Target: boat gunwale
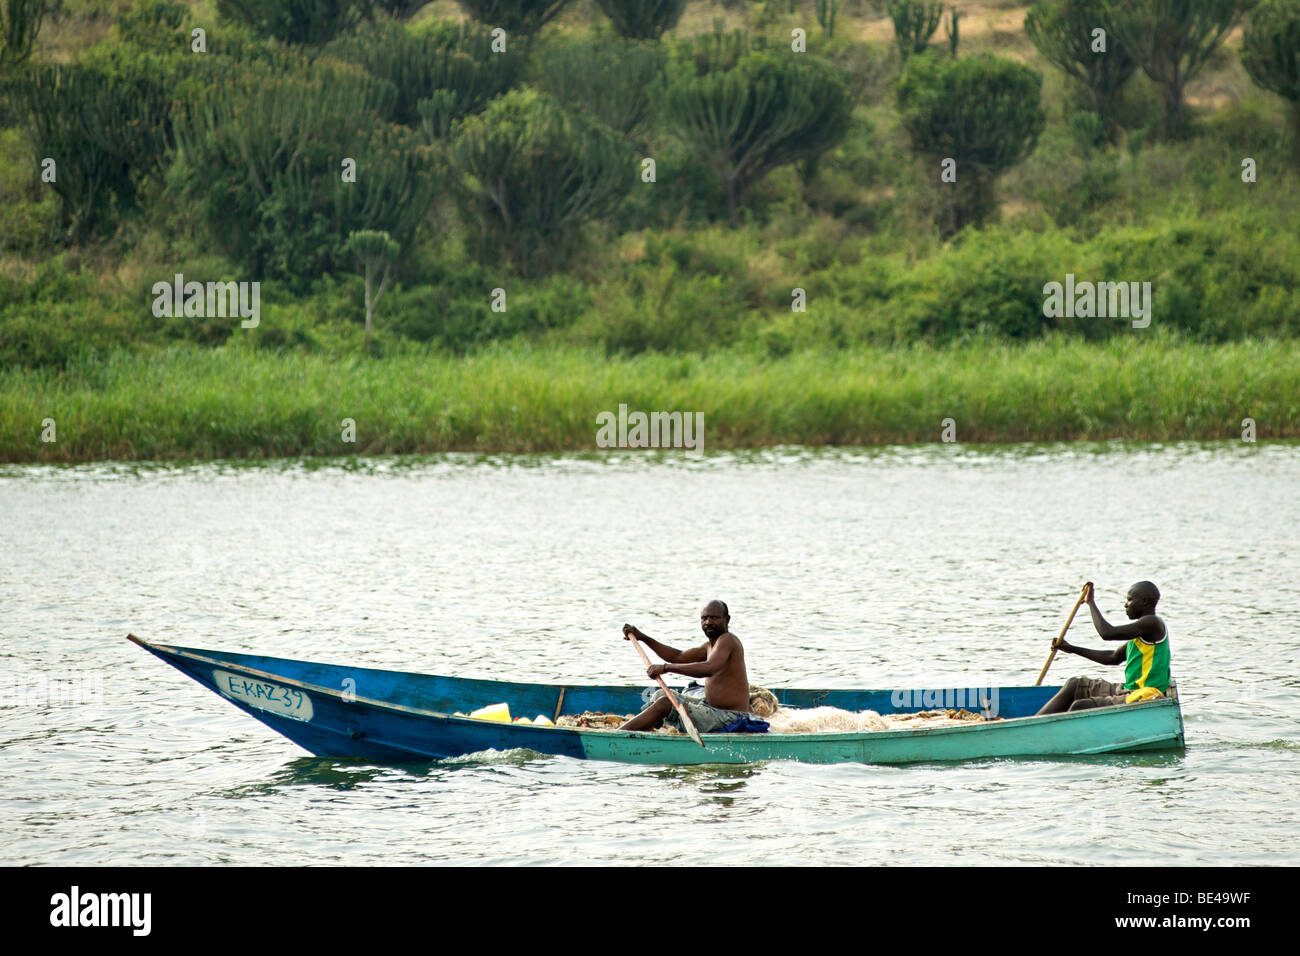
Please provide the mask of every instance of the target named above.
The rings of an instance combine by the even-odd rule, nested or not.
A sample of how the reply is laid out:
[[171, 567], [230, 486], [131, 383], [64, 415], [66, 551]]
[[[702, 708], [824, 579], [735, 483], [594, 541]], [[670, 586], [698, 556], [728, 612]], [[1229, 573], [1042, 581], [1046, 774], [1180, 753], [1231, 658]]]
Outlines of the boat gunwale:
[[[494, 725], [522, 732], [557, 732], [606, 737], [617, 735], [619, 739], [667, 742], [665, 746], [680, 746], [679, 742], [699, 746], [686, 734], [661, 734], [640, 731], [602, 730], [551, 725], [509, 723], [462, 716], [350, 694], [229, 661], [218, 660], [168, 645], [154, 644], [129, 634], [127, 638], [147, 650], [158, 651], [219, 667], [236, 669], [267, 680], [287, 684], [350, 704], [362, 703], [375, 708], [450, 721], [465, 722], [475, 726]], [[705, 735], [721, 744], [760, 739], [777, 742], [808, 741], [830, 742], [887, 736], [925, 736], [982, 731], [1030, 720], [1043, 724], [1094, 716], [1100, 711], [1147, 709], [1173, 706], [1179, 717], [1179, 733], [1176, 738], [1166, 735], [1143, 739], [1137, 743], [1147, 743], [1170, 739], [1183, 740], [1181, 708], [1176, 697], [1164, 697], [1152, 700], [1040, 716], [1034, 715], [944, 726], [818, 733], [710, 733]], [[571, 684], [534, 684], [540, 686], [561, 688], [576, 686]], [[234, 699], [218, 691], [218, 695], [237, 703]]]

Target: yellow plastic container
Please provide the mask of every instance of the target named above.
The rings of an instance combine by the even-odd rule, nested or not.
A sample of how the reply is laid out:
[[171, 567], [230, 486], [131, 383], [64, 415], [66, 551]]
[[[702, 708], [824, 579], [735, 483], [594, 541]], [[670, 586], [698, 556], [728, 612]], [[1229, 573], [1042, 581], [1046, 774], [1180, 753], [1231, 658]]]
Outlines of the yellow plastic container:
[[533, 722], [529, 718], [525, 717], [517, 717], [513, 722], [517, 724], [532, 724]]
[[508, 706], [505, 702], [484, 707], [474, 711], [469, 716], [472, 718], [499, 722], [510, 723], [511, 719]]
[[554, 726], [553, 721], [544, 715], [540, 714], [531, 722], [537, 725], [547, 725]]

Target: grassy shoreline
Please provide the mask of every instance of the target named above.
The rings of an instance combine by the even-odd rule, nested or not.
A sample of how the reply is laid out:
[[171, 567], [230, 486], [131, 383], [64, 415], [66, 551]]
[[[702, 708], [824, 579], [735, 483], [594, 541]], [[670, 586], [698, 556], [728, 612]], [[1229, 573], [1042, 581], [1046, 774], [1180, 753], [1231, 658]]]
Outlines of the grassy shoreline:
[[[801, 352], [777, 359], [735, 349], [699, 356], [650, 354], [613, 359], [594, 349], [499, 347], [461, 358], [417, 350], [378, 359], [188, 347], [142, 354], [118, 351], [88, 357], [64, 371], [12, 368], [0, 373], [0, 462], [191, 459], [468, 451], [517, 452], [596, 450], [597, 413], [618, 410], [703, 412], [704, 449], [798, 444], [862, 445], [940, 441], [943, 419], [952, 418], [958, 442], [1241, 438], [1243, 418], [1254, 418], [1259, 439], [1300, 437], [1300, 342], [1242, 342], [1211, 346], [1152, 336], [1150, 340], [1094, 344], [1056, 339], [1019, 346], [980, 344], [944, 349], [850, 349]], [[355, 420], [355, 443], [343, 442], [344, 418]], [[43, 421], [53, 418], [56, 441], [42, 442]]]

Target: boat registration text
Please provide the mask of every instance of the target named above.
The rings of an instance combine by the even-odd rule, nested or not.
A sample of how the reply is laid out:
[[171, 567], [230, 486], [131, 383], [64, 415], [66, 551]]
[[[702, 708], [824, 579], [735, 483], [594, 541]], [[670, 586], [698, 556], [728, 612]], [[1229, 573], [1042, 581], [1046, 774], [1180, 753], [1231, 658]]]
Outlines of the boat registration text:
[[213, 671], [213, 680], [220, 693], [257, 709], [302, 721], [312, 720], [313, 709], [310, 697], [302, 691], [266, 681], [245, 677], [219, 669]]

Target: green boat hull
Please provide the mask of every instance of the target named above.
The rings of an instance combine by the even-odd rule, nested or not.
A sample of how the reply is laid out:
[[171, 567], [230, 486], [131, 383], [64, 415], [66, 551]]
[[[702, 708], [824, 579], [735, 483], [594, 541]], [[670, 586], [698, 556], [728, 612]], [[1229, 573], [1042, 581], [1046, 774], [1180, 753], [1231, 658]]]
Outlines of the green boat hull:
[[584, 742], [587, 757], [637, 763], [666, 764], [738, 763], [769, 760], [794, 760], [813, 763], [843, 763], [900, 764], [935, 761], [954, 761], [1011, 756], [1055, 756], [1127, 752], [1183, 746], [1181, 715], [1175, 699], [1042, 717], [1024, 717], [985, 723], [922, 729], [829, 734], [747, 734], [705, 735], [706, 753], [690, 739], [648, 734], [588, 734]]

